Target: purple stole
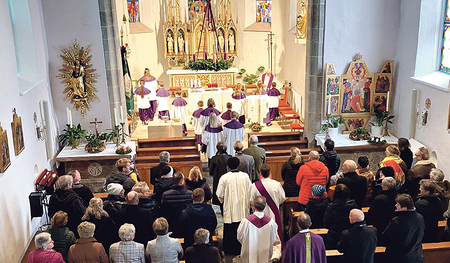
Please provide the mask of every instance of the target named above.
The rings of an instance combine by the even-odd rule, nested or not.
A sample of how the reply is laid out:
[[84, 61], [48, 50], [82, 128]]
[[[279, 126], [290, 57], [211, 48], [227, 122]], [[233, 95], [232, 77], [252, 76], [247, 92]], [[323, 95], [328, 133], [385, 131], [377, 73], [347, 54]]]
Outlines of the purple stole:
[[272, 211], [275, 215], [275, 221], [278, 226], [278, 233], [280, 240], [282, 243], [282, 247], [284, 247], [283, 236], [281, 221], [279, 210], [272, 198], [263, 185], [261, 181], [258, 181], [254, 183], [256, 187], [262, 196], [264, 196], [266, 199], [267, 204]]
[[[266, 87], [267, 91], [270, 87], [271, 89], [271, 85], [273, 81], [273, 77], [274, 77], [272, 73], [268, 83]], [[263, 74], [262, 77], [262, 82], [264, 83], [266, 75], [267, 74]]]
[[269, 216], [265, 215], [260, 219], [256, 215], [252, 214], [245, 218], [255, 226], [258, 228], [261, 228], [270, 222], [271, 218]]

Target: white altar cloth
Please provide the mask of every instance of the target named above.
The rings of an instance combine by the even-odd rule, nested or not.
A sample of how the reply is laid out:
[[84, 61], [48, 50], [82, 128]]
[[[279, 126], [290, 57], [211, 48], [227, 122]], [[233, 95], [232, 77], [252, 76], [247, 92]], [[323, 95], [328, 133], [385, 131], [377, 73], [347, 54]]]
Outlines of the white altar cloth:
[[[349, 134], [339, 134], [330, 138], [335, 142], [335, 148], [353, 146], [361, 146], [370, 145], [366, 140], [362, 141], [354, 141], [349, 139]], [[324, 150], [325, 135], [326, 134], [316, 134], [315, 137], [318, 146], [319, 146]], [[387, 145], [388, 144], [397, 144], [398, 139], [395, 137], [391, 135], [391, 136], [382, 137], [381, 140], [386, 140]]]
[[78, 146], [75, 150], [70, 146], [64, 147], [62, 151], [58, 155], [56, 158], [56, 161], [61, 162], [68, 162], [76, 160], [79, 161], [88, 161], [96, 159], [118, 159], [123, 157], [133, 159], [136, 152], [136, 146], [134, 141], [126, 141], [125, 145], [130, 147], [132, 150], [132, 152], [128, 154], [122, 155], [115, 153], [116, 148], [115, 144], [111, 143], [106, 144], [106, 148], [104, 151], [97, 153], [89, 153], [84, 149], [84, 145]]
[[267, 95], [249, 95], [248, 97], [247, 95], [246, 110], [246, 118], [251, 120], [249, 121], [254, 122], [258, 122], [263, 125], [263, 119], [266, 118], [267, 114], [269, 110], [268, 105], [269, 100], [269, 96]]

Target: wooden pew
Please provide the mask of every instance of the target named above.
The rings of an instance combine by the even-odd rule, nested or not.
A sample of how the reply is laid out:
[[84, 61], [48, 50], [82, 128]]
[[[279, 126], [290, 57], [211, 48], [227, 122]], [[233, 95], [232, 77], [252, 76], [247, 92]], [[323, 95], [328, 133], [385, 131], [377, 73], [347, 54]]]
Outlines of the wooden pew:
[[302, 133], [294, 131], [296, 132], [252, 132], [248, 133], [248, 140], [252, 134], [258, 136], [259, 145], [259, 143], [266, 142], [287, 141], [302, 140], [301, 135], [301, 134]]
[[149, 139], [138, 139], [137, 142], [137, 147], [140, 148], [144, 148], [163, 147], [171, 147], [190, 146], [194, 146], [196, 145], [196, 141], [195, 137], [173, 137], [175, 138], [171, 138]]
[[[266, 153], [266, 157], [279, 156], [290, 156], [290, 148], [292, 147], [289, 147], [285, 149], [275, 150], [267, 150]], [[302, 148], [300, 149], [302, 156], [302, 157], [304, 160], [308, 160], [308, 155], [310, 151], [314, 150], [319, 152], [322, 150], [318, 147], [316, 148]]]
[[280, 141], [258, 142], [258, 146], [265, 149], [265, 151], [282, 150], [288, 150], [292, 147], [298, 147], [299, 149], [303, 149], [308, 147], [307, 140], [283, 140], [283, 142], [280, 138]]
[[[156, 147], [146, 148], [140, 147], [136, 149], [136, 154], [139, 156], [159, 156], [160, 152], [165, 151], [167, 151], [172, 154], [177, 154], [182, 152], [185, 155], [197, 155], [198, 153], [198, 149], [196, 145], [194, 146], [188, 146], [168, 147]], [[172, 160], [172, 155], [171, 158]]]

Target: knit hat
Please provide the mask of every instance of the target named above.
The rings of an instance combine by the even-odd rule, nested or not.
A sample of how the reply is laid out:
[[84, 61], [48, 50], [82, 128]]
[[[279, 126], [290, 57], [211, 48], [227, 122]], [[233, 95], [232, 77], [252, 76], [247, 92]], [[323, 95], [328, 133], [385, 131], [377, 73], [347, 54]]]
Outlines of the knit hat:
[[123, 187], [121, 184], [115, 183], [110, 183], [109, 185], [108, 183], [107, 189], [108, 193], [112, 195], [120, 195], [121, 191], [122, 193]]
[[313, 185], [311, 191], [312, 189], [312, 195], [315, 196], [322, 196], [324, 193], [326, 189], [321, 185]]

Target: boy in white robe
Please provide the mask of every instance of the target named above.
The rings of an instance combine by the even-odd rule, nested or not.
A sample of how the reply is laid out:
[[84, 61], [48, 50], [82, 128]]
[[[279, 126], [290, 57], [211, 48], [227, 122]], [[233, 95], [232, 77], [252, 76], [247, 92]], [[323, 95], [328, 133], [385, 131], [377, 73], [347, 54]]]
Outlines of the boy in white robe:
[[194, 128], [194, 132], [196, 139], [197, 144], [201, 146], [202, 144], [202, 139], [203, 127], [200, 122], [201, 113], [203, 112], [203, 108], [204, 104], [202, 100], [199, 100], [197, 104], [199, 108], [195, 111], [193, 113], [193, 122], [192, 124]]
[[186, 108], [187, 102], [182, 98], [181, 97], [181, 92], [177, 90], [176, 94], [176, 98], [172, 103], [171, 119], [178, 118], [179, 118], [182, 125], [183, 135], [187, 137], [186, 117]]
[[231, 121], [227, 123], [223, 126], [223, 135], [225, 143], [227, 147], [227, 153], [231, 155], [231, 156], [235, 156], [234, 142], [237, 141], [243, 141], [245, 137], [245, 129], [242, 123], [238, 122], [237, 120], [239, 117], [239, 113], [238, 113], [234, 111], [231, 114]]

